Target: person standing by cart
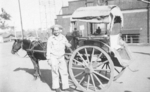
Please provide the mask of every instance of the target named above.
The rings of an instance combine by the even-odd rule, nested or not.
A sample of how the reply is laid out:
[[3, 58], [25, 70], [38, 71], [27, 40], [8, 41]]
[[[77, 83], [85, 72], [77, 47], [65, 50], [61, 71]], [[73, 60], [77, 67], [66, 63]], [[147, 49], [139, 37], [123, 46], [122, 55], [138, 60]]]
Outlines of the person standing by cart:
[[71, 45], [68, 41], [65, 36], [61, 34], [62, 28], [60, 25], [53, 25], [55, 26], [51, 27], [52, 33], [52, 37], [51, 35], [48, 39], [47, 46], [47, 57], [49, 65], [51, 65], [52, 77], [52, 88], [56, 90], [56, 92], [61, 92], [60, 86], [59, 82], [60, 84], [60, 79], [59, 79], [61, 76], [62, 85], [62, 89], [67, 90], [65, 91], [70, 90], [69, 87], [68, 71], [66, 62], [64, 58], [65, 50], [65, 46], [67, 47], [71, 47]]

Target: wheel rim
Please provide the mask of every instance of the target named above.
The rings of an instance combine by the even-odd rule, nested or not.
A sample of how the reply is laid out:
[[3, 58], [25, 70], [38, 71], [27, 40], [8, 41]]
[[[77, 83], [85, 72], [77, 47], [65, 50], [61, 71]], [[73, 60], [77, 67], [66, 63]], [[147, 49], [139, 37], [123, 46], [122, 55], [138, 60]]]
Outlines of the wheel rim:
[[[113, 80], [114, 76], [113, 75], [114, 67], [112, 61], [109, 56], [105, 51], [98, 47], [94, 46], [82, 46], [74, 51], [70, 59], [69, 66], [69, 73], [71, 77], [71, 78], [77, 87], [79, 87], [82, 91], [97, 92], [101, 90], [102, 91], [106, 90], [110, 85]], [[107, 63], [109, 66], [109, 68], [108, 69], [104, 68], [101, 67], [105, 64]]]

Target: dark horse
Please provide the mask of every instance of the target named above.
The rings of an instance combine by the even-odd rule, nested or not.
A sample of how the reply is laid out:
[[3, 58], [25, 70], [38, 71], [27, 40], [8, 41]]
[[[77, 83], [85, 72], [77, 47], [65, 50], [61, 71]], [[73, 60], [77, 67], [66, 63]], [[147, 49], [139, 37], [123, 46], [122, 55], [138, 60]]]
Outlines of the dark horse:
[[24, 40], [20, 39], [15, 39], [12, 47], [11, 53], [14, 54], [17, 52], [18, 52], [18, 50], [22, 48], [22, 49], [26, 51], [28, 56], [29, 56], [34, 66], [35, 73], [34, 74], [35, 78], [40, 77], [41, 74], [39, 68], [39, 60], [46, 60], [46, 45], [47, 47], [46, 43], [47, 44], [46, 42], [33, 41], [31, 42], [30, 40], [22, 39]]
[[[41, 79], [41, 75], [39, 65], [39, 60], [47, 60], [46, 58], [46, 54], [47, 42], [36, 41], [32, 41], [24, 39], [15, 39], [12, 47], [11, 53], [14, 54], [20, 50], [18, 49], [22, 49], [21, 48], [27, 52], [27, 54], [30, 58], [32, 62], [34, 67], [35, 73], [33, 74], [35, 78], [36, 78], [40, 77]], [[70, 36], [65, 37], [69, 40], [72, 45], [72, 49], [75, 48], [73, 44], [76, 43], [73, 41], [75, 41], [74, 37]], [[72, 50], [69, 48], [70, 49], [66, 49], [67, 54], [68, 53], [71, 53]], [[69, 59], [68, 58], [66, 53], [65, 59]]]

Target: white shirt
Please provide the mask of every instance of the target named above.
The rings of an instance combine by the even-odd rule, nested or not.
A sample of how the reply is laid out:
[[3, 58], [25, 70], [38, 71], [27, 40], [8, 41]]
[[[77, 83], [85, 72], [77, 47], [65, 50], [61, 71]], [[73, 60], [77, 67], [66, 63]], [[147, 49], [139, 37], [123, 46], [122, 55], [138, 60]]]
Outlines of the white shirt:
[[47, 44], [47, 59], [50, 59], [51, 55], [51, 54], [56, 56], [57, 57], [63, 56], [65, 53], [65, 46], [70, 47], [71, 45], [70, 44], [64, 35], [61, 34], [57, 36], [51, 35], [53, 36], [49, 37]]

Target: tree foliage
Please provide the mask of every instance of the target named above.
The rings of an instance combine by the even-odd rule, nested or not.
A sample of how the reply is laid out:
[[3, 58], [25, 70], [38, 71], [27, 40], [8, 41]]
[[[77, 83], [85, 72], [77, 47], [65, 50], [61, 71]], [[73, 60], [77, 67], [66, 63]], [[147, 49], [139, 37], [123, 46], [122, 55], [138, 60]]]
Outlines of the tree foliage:
[[0, 14], [0, 17], [6, 20], [10, 20], [11, 17], [10, 14], [8, 14], [2, 7], [1, 12], [2, 10], [2, 14]]
[[3, 29], [8, 28], [8, 26], [6, 24], [6, 20], [11, 20], [11, 18], [10, 14], [9, 14], [2, 8], [1, 9], [2, 14], [1, 12], [0, 16], [0, 28]]

